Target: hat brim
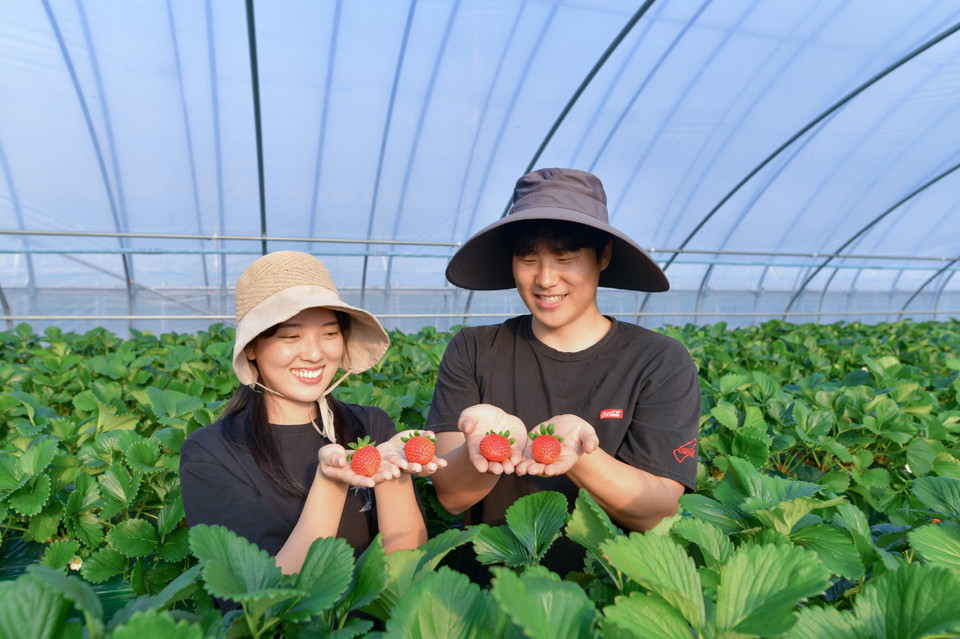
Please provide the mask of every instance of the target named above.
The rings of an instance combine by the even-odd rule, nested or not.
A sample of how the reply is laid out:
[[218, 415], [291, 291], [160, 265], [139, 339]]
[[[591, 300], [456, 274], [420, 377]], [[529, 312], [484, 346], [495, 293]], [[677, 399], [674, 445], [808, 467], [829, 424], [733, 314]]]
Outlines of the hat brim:
[[260, 334], [271, 327], [289, 319], [306, 309], [320, 307], [343, 312], [351, 317], [350, 333], [340, 367], [352, 373], [360, 373], [376, 365], [382, 358], [389, 346], [389, 337], [379, 321], [370, 312], [345, 304], [336, 292], [324, 287], [312, 285], [297, 285], [283, 290], [271, 296], [246, 313], [237, 326], [233, 357], [233, 367], [239, 381], [246, 386], [257, 381], [257, 372], [247, 359], [244, 349]]
[[513, 223], [525, 220], [563, 220], [602, 230], [612, 237], [612, 255], [610, 265], [600, 273], [599, 286], [619, 289], [649, 292], [661, 292], [669, 290], [669, 283], [665, 274], [651, 257], [636, 243], [617, 229], [595, 218], [573, 210], [556, 207], [539, 207], [527, 209], [504, 217], [481, 230], [461, 246], [451, 259], [446, 269], [446, 278], [454, 285], [470, 290], [502, 290], [516, 287], [512, 267], [512, 257], [502, 238], [505, 227]]

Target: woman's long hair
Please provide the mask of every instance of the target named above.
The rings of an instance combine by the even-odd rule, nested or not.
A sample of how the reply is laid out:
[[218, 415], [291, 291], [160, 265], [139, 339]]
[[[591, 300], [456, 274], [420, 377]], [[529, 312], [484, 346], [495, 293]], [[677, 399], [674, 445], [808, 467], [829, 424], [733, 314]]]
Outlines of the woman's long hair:
[[[228, 438], [246, 447], [250, 452], [255, 462], [279, 493], [288, 497], [304, 497], [310, 487], [289, 472], [282, 460], [278, 438], [269, 422], [265, 391], [242, 385], [237, 389], [223, 409], [221, 417], [239, 416], [235, 421], [236, 427], [227, 431]], [[333, 428], [337, 442], [343, 444], [355, 438], [360, 431], [355, 416], [340, 402], [328, 394], [327, 401], [333, 413]], [[335, 311], [343, 337], [345, 348], [349, 340], [350, 317], [344, 313]], [[257, 338], [273, 336], [277, 329], [276, 325], [262, 332]]]

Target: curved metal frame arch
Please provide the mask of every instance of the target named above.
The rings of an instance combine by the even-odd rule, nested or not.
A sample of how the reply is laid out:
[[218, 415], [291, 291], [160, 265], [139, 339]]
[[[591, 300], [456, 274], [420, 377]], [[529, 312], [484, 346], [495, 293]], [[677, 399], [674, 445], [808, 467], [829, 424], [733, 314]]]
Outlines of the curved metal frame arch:
[[[558, 116], [549, 130], [528, 164], [524, 174], [531, 171], [556, 132], [582, 94], [598, 72], [604, 65], [623, 40], [656, 0], [646, 0], [631, 17], [606, 49], [582, 81]], [[472, 302], [474, 291], [470, 291], [467, 298], [464, 313], [468, 315]], [[501, 218], [507, 215], [512, 204], [512, 196], [502, 213]], [[463, 322], [466, 323], [466, 316]]]
[[[415, 130], [413, 141], [405, 165], [404, 175], [400, 193], [397, 203], [391, 239], [397, 239], [406, 197], [409, 189], [410, 179], [430, 104], [433, 98], [437, 79], [450, 38], [460, 5], [460, 0], [455, 0], [449, 14], [441, 41], [430, 76]], [[388, 258], [384, 288], [385, 294], [389, 293], [394, 255]]]
[[[376, 172], [368, 222], [367, 237], [371, 238], [379, 194], [379, 189], [383, 171], [386, 148], [389, 136], [399, 83], [400, 77], [403, 67], [417, 0], [411, 0], [405, 25], [387, 109]], [[369, 261], [369, 255], [365, 255], [363, 261], [361, 285], [360, 307], [365, 305], [366, 286]], [[369, 246], [364, 250], [369, 252]]]
[[[180, 96], [181, 112], [184, 124], [184, 131], [194, 208], [198, 233], [204, 233], [200, 204], [199, 189], [194, 152], [193, 138], [183, 81], [182, 65], [171, 0], [166, 0], [166, 6], [170, 36], [178, 88]], [[200, 256], [204, 285], [209, 288], [210, 280], [207, 262], [205, 256]], [[210, 295], [207, 295], [208, 306], [212, 305]]]
[[333, 18], [331, 22], [331, 30], [324, 84], [324, 90], [320, 114], [320, 122], [315, 161], [315, 168], [311, 196], [309, 228], [309, 237], [316, 237], [316, 227], [318, 219], [319, 190], [323, 166], [323, 159], [326, 140], [327, 121], [334, 69], [336, 65], [336, 54], [339, 37], [342, 8], [342, 0], [337, 0], [335, 4]]
[[258, 200], [260, 216], [261, 234], [261, 252], [264, 256], [267, 252], [267, 228], [265, 190], [265, 179], [263, 145], [261, 107], [259, 85], [259, 77], [254, 4], [254, 0], [246, 0], [245, 5], [247, 28], [249, 57], [251, 72], [252, 103], [254, 120], [258, 183]]
[[[929, 180], [884, 211], [838, 247], [833, 253], [839, 253], [891, 213], [903, 204], [960, 168], [960, 162], [956, 164]], [[810, 283], [835, 257], [831, 256], [823, 261], [804, 281], [794, 293], [784, 310], [785, 314], [789, 312], [795, 302]]]
[[[42, 0], [43, 7], [54, 34], [79, 105], [89, 134], [108, 201], [111, 213], [118, 232], [122, 232], [119, 214], [107, 170], [105, 158], [94, 128], [91, 115], [83, 93], [81, 89], [78, 77], [58, 23], [48, 0]], [[132, 303], [133, 297], [132, 272], [128, 256], [124, 253], [121, 257], [124, 272], [128, 303], [128, 314], [132, 316]], [[119, 243], [122, 249], [125, 243], [121, 237]]]
[[[930, 278], [923, 282], [905, 302], [898, 314], [898, 319], [902, 319], [908, 308], [915, 298], [917, 298], [923, 289], [949, 270], [956, 264], [960, 262], [960, 258], [956, 258], [951, 260], [944, 266], [933, 274]], [[936, 299], [938, 300], [943, 288], [952, 276], [952, 274], [944, 279], [945, 281], [937, 295]], [[936, 310], [936, 304], [933, 309]]]
[[[466, 190], [467, 178], [470, 174], [476, 155], [476, 151], [493, 96], [497, 78], [499, 77], [505, 63], [509, 46], [513, 41], [527, 0], [524, 0], [516, 14], [509, 34], [505, 40], [506, 44], [502, 51], [494, 72], [491, 76], [492, 79], [483, 104], [480, 110], [481, 116], [475, 131], [464, 172], [456, 207], [454, 210], [459, 211], [463, 203]], [[451, 228], [451, 241], [455, 241], [460, 216], [454, 216], [454, 222]], [[472, 216], [467, 228], [471, 228], [478, 206], [475, 202]]]
[[678, 255], [719, 209], [751, 179], [784, 150], [828, 116], [841, 108], [855, 97], [887, 75], [915, 57], [960, 30], [959, 22], [926, 42], [869, 79], [835, 103], [799, 130], [784, 142], [746, 175], [715, 205], [693, 229], [664, 266], [664, 271], [673, 263]]

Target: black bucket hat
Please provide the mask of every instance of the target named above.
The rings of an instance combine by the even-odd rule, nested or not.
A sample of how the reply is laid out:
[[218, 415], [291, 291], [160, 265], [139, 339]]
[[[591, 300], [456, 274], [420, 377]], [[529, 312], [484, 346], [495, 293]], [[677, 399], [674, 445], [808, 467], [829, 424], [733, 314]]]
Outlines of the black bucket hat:
[[517, 181], [514, 193], [514, 203], [508, 215], [478, 232], [459, 248], [447, 266], [446, 277], [453, 285], [472, 290], [498, 290], [514, 288], [515, 283], [512, 271], [512, 257], [503, 240], [503, 234], [509, 232], [509, 225], [522, 220], [560, 220], [577, 223], [607, 232], [612, 239], [612, 257], [609, 266], [600, 273], [599, 285], [604, 287], [660, 293], [669, 289], [669, 283], [664, 273], [642, 248], [627, 236], [609, 224], [605, 193], [599, 178], [588, 172], [574, 169], [546, 168], [527, 173]]

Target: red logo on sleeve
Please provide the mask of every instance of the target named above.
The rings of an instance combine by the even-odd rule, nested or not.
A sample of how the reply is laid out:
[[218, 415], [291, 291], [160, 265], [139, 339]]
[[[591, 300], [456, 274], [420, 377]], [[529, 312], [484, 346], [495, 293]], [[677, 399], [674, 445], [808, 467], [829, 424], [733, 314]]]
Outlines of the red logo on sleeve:
[[672, 452], [678, 463], [682, 463], [685, 459], [696, 456], [696, 449], [697, 439], [693, 439]]
[[599, 420], [612, 419], [622, 419], [624, 415], [624, 409], [605, 409], [600, 411], [599, 416]]

